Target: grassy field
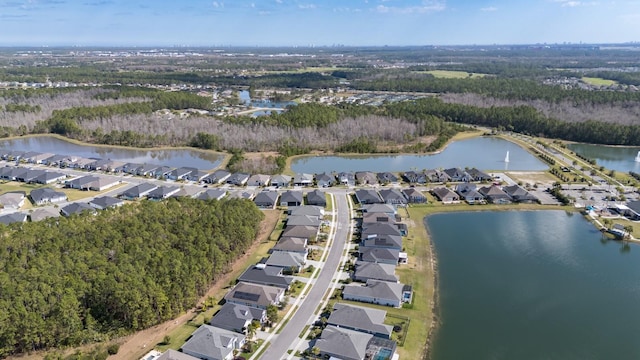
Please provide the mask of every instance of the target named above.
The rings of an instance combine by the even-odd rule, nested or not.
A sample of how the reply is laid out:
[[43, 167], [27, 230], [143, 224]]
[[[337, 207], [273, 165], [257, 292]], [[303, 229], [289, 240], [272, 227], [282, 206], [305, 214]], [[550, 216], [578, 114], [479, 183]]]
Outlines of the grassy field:
[[599, 86], [609, 86], [617, 84], [617, 82], [613, 80], [591, 77], [582, 77], [581, 80], [586, 83], [590, 85]]
[[466, 78], [475, 78], [484, 77], [486, 74], [475, 73], [471, 73], [463, 71], [438, 70], [437, 70], [424, 71], [424, 72], [432, 75], [437, 78], [457, 79]]

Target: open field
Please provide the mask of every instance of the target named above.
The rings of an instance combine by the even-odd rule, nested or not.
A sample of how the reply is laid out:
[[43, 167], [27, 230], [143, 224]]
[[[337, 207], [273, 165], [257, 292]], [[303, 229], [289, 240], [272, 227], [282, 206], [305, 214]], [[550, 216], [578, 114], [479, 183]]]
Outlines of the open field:
[[582, 77], [581, 80], [586, 83], [590, 85], [599, 86], [609, 86], [617, 84], [617, 82], [613, 80], [606, 79], [593, 77]]
[[486, 74], [472, 73], [461, 71], [439, 70], [431, 70], [429, 71], [424, 71], [424, 72], [432, 75], [437, 78], [457, 79], [466, 78], [473, 78], [484, 77]]

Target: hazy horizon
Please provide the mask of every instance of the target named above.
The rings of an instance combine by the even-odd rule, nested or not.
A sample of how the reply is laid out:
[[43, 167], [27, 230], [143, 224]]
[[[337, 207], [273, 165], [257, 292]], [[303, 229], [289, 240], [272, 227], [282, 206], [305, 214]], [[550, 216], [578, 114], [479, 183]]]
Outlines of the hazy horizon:
[[520, 0], [300, 0], [193, 0], [186, 2], [160, 0], [152, 2], [140, 0], [0, 0], [0, 47], [77, 46], [142, 47], [159, 46], [224, 47], [276, 47], [344, 45], [357, 47], [372, 46], [448, 46], [538, 44], [619, 44], [640, 41], [640, 1]]

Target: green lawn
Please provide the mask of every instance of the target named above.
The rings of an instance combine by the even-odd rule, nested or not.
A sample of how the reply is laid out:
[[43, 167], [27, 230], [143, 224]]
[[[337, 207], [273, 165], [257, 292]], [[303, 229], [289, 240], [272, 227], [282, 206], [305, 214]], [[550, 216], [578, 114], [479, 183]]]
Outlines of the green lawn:
[[167, 344], [160, 343], [154, 348], [157, 350], [163, 352], [169, 349], [178, 350], [187, 340], [191, 335], [199, 326], [192, 325], [191, 323], [187, 323], [173, 331], [169, 336], [171, 341]]
[[484, 77], [484, 74], [475, 73], [471, 73], [463, 71], [438, 70], [431, 70], [425, 72], [430, 74], [437, 78], [457, 79], [466, 78], [473, 78]]
[[586, 83], [590, 85], [599, 86], [609, 86], [617, 84], [617, 82], [613, 80], [606, 79], [593, 77], [582, 77], [581, 80]]

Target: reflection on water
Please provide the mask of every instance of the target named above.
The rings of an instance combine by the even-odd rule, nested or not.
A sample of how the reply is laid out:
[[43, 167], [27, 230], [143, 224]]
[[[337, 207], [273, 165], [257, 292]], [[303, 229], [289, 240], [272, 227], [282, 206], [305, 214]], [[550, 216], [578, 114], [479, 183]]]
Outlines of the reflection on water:
[[636, 334], [640, 333], [640, 312], [634, 310], [640, 302], [640, 284], [637, 280], [640, 272], [640, 247], [633, 245], [623, 248], [622, 244], [611, 241], [601, 242], [601, 235], [582, 216], [572, 216], [563, 211], [452, 213], [429, 216], [425, 221], [434, 244], [438, 260], [439, 326], [432, 343], [431, 359], [522, 359], [640, 359], [640, 343], [636, 341]]
[[86, 158], [95, 158], [108, 159], [134, 163], [144, 163], [174, 167], [193, 167], [204, 170], [213, 169], [221, 163], [223, 156], [216, 153], [187, 149], [144, 150], [134, 149], [103, 147], [77, 144], [65, 141], [55, 137], [43, 136], [39, 137], [30, 137], [0, 141], [0, 150], [12, 150], [31, 151], [64, 155], [73, 155]]
[[[460, 167], [460, 168], [473, 167], [483, 170], [539, 171], [548, 169], [547, 165], [514, 143], [496, 137], [478, 137], [470, 139], [452, 142], [440, 153], [428, 155], [373, 155], [351, 156], [309, 156], [297, 158], [292, 161], [292, 171], [310, 173], [351, 171], [370, 171], [379, 172], [384, 171], [399, 172], [415, 170]], [[509, 162], [504, 162], [507, 151], [509, 154]]]
[[568, 144], [567, 147], [571, 150], [588, 158], [596, 160], [598, 166], [603, 166], [608, 169], [624, 172], [634, 171], [635, 172], [640, 173], [640, 162], [636, 161], [640, 148], [636, 147], [605, 146], [601, 145], [584, 144]]

